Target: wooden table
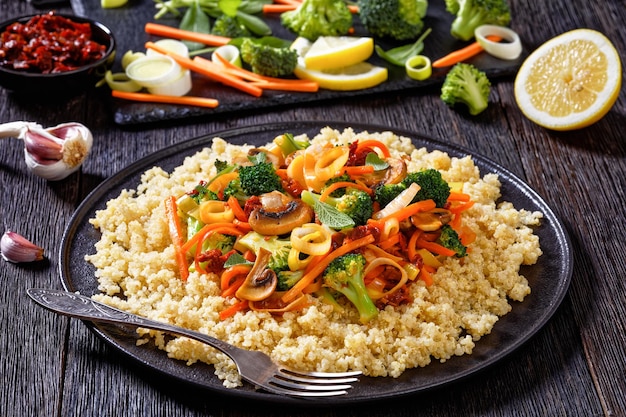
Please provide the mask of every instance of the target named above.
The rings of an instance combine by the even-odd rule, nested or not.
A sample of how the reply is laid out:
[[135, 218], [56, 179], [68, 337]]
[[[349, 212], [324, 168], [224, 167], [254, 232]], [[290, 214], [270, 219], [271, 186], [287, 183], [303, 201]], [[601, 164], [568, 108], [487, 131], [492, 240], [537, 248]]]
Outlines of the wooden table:
[[[46, 261], [30, 264], [1, 263], [0, 312], [1, 367], [0, 414], [7, 416], [147, 416], [152, 415], [219, 416], [332, 416], [336, 415], [407, 416], [478, 416], [531, 415], [554, 416], [626, 416], [626, 254], [623, 243], [626, 202], [626, 103], [624, 91], [609, 114], [591, 128], [559, 134], [540, 128], [523, 117], [514, 100], [512, 77], [495, 81], [489, 109], [476, 118], [449, 109], [440, 101], [437, 89], [376, 97], [195, 119], [165, 124], [125, 127], [114, 124], [109, 103], [99, 92], [89, 92], [56, 104], [41, 102], [40, 97], [21, 97], [0, 89], [0, 122], [27, 120], [50, 126], [73, 119], [91, 128], [95, 138], [93, 152], [80, 172], [61, 182], [47, 182], [30, 174], [24, 163], [22, 142], [5, 140], [0, 148], [1, 229], [18, 231], [46, 248]], [[574, 253], [574, 271], [567, 297], [547, 325], [527, 343], [493, 367], [467, 379], [427, 393], [341, 409], [311, 408], [280, 408], [265, 404], [251, 404], [222, 397], [156, 376], [103, 343], [81, 321], [62, 318], [33, 305], [24, 292], [31, 287], [61, 288], [57, 260], [62, 234], [79, 202], [99, 183], [137, 159], [182, 140], [229, 128], [296, 119], [371, 123], [419, 132], [445, 142], [461, 145], [493, 159], [527, 181], [557, 213], [570, 236]], [[623, 0], [587, 1], [554, 1], [512, 0], [513, 26], [530, 50], [552, 37], [570, 29], [586, 27], [601, 30], [613, 41], [622, 56], [626, 56], [626, 4]], [[27, 1], [0, 2], [1, 19], [37, 12]], [[69, 5], [60, 5], [59, 10], [69, 12]]]

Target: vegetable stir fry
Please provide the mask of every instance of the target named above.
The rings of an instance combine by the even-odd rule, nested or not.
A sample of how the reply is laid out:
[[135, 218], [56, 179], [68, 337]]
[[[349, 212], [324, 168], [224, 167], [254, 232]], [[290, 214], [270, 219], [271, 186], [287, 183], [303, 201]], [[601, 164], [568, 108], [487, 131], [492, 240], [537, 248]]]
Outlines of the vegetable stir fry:
[[[374, 139], [359, 140], [347, 145], [318, 144], [286, 133], [277, 137], [266, 147], [253, 149], [241, 160], [215, 162], [217, 175], [201, 182], [183, 195], [169, 197], [165, 203], [170, 234], [174, 245], [181, 279], [186, 280], [191, 271], [214, 276], [219, 283], [224, 298], [235, 297], [237, 301], [219, 313], [221, 320], [248, 309], [276, 314], [304, 309], [314, 296], [340, 309], [347, 305], [356, 309], [363, 324], [377, 316], [378, 310], [411, 302], [409, 286], [421, 281], [426, 287], [434, 284], [432, 275], [442, 264], [443, 257], [453, 257], [462, 263], [476, 234], [463, 223], [463, 212], [473, 205], [469, 195], [462, 192], [462, 183], [448, 184], [436, 169], [408, 172], [406, 160], [392, 156], [384, 143]], [[338, 303], [342, 296], [350, 303]]]

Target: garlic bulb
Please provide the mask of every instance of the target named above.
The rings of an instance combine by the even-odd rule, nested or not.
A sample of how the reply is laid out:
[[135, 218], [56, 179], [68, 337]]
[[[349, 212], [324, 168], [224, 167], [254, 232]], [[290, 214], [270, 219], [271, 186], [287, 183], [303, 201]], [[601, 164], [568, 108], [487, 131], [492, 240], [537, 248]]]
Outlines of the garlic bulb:
[[17, 233], [10, 231], [5, 232], [0, 240], [0, 247], [2, 258], [7, 261], [15, 263], [39, 261], [43, 259], [43, 248], [36, 245]]
[[39, 176], [52, 181], [62, 180], [77, 170], [88, 155], [91, 150], [93, 138], [89, 129], [80, 123], [74, 122], [63, 123], [53, 127], [45, 129], [37, 123], [19, 121], [21, 122], [12, 122], [0, 125], [0, 138], [13, 137], [24, 140], [25, 146], [25, 161], [32, 172]]

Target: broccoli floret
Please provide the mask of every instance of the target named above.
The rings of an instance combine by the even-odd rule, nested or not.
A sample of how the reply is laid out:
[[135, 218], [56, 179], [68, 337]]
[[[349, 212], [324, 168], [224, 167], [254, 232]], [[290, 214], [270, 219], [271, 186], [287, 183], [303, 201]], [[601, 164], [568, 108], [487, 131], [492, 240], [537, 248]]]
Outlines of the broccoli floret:
[[[360, 189], [347, 187], [341, 196], [336, 197], [330, 196], [326, 198], [324, 202], [350, 217], [356, 226], [366, 224], [368, 219], [370, 219], [373, 213], [373, 201], [368, 193]], [[314, 207], [315, 200], [319, 200], [320, 195], [310, 192], [303, 192], [301, 197], [304, 202]]]
[[242, 60], [249, 65], [254, 73], [272, 77], [280, 77], [292, 74], [297, 64], [298, 58], [297, 52], [287, 47], [276, 47], [266, 44], [259, 43], [249, 38], [245, 38], [241, 44], [240, 50]]
[[214, 249], [219, 249], [223, 255], [233, 250], [236, 239], [236, 236], [223, 234], [219, 233], [211, 233], [207, 238], [203, 240], [203, 250], [206, 251]]
[[217, 194], [209, 189], [207, 181], [200, 181], [194, 188], [193, 190], [187, 193], [190, 198], [198, 204], [203, 201], [214, 200], [218, 200]]
[[413, 183], [417, 183], [420, 187], [420, 189], [412, 201], [412, 203], [430, 199], [434, 200], [437, 207], [444, 207], [450, 194], [450, 188], [447, 182], [443, 178], [440, 172], [435, 169], [427, 169], [422, 171], [408, 173], [404, 179], [398, 184], [384, 184], [375, 188], [375, 200], [379, 203], [381, 207], [384, 207], [406, 189]]
[[449, 225], [444, 225], [441, 229], [441, 233], [436, 242], [447, 248], [452, 250], [456, 252], [456, 257], [463, 257], [467, 255], [467, 248], [462, 244], [458, 235], [456, 231]]
[[466, 63], [458, 63], [450, 69], [442, 86], [441, 91], [441, 98], [443, 102], [452, 107], [459, 103], [465, 104], [468, 108], [471, 115], [477, 115], [487, 108], [491, 85], [490, 81], [485, 73], [474, 66]]
[[456, 16], [451, 25], [451, 35], [463, 41], [467, 41], [473, 38], [475, 29], [480, 26], [486, 24], [492, 24], [502, 26], [507, 26], [510, 22], [511, 18], [510, 9], [506, 0], [446, 0], [446, 9], [452, 14]]
[[362, 254], [349, 253], [333, 260], [326, 268], [323, 273], [323, 281], [324, 285], [344, 295], [357, 309], [362, 323], [366, 323], [374, 318], [378, 315], [378, 310], [368, 293], [363, 280], [364, 278], [363, 274], [366, 261]]
[[248, 196], [256, 196], [274, 191], [283, 191], [281, 179], [278, 175], [272, 163], [267, 161], [265, 153], [260, 153], [250, 158], [253, 163], [251, 166], [241, 166], [238, 171], [241, 191]]
[[352, 26], [353, 22], [353, 17], [344, 0], [305, 0], [294, 10], [286, 12], [281, 14], [281, 21], [282, 25], [294, 32], [299, 36], [306, 38], [311, 41], [315, 41], [319, 36], [337, 36], [346, 35]]
[[424, 26], [423, 19], [426, 14], [428, 4], [428, 0], [359, 0], [359, 16], [363, 24], [370, 33], [376, 36], [383, 37], [389, 37], [398, 40], [407, 40], [417, 38]]
[[266, 236], [253, 231], [239, 238], [235, 244], [235, 249], [241, 252], [244, 252], [249, 249], [258, 255], [260, 249], [263, 248], [271, 252], [271, 257], [267, 267], [277, 272], [288, 270], [288, 257], [292, 246], [290, 240], [280, 239], [276, 236]]
[[277, 276], [278, 279], [277, 288], [278, 291], [285, 291], [292, 287], [303, 277], [304, 273], [302, 270], [293, 271], [289, 270], [278, 271]]
[[211, 31], [212, 34], [231, 38], [246, 37], [252, 36], [250, 32], [245, 26], [240, 23], [236, 17], [230, 16], [225, 14], [221, 14], [215, 21], [213, 27]]

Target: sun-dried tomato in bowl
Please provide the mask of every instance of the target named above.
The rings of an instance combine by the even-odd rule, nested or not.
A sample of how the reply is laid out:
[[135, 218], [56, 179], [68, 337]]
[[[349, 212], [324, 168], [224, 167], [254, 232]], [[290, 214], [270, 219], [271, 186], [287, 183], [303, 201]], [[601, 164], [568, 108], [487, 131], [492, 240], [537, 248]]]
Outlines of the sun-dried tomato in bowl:
[[92, 33], [90, 24], [76, 22], [66, 17], [58, 15], [51, 11], [46, 14], [37, 15], [24, 23], [16, 22], [8, 26], [0, 35], [0, 66], [10, 69], [45, 74], [62, 72], [74, 70], [97, 61], [105, 55], [107, 47], [92, 39]]

